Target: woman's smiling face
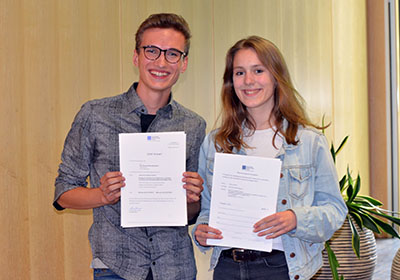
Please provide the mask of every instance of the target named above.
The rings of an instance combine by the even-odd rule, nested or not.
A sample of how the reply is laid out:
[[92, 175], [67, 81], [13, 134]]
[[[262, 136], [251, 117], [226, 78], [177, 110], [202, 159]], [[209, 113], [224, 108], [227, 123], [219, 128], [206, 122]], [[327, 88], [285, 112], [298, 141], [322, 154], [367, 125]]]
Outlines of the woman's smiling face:
[[251, 115], [256, 114], [266, 114], [269, 116], [274, 106], [274, 102], [275, 80], [272, 75], [259, 59], [256, 52], [250, 48], [238, 50], [233, 61], [233, 83], [236, 94], [241, 102], [245, 105], [248, 111]]

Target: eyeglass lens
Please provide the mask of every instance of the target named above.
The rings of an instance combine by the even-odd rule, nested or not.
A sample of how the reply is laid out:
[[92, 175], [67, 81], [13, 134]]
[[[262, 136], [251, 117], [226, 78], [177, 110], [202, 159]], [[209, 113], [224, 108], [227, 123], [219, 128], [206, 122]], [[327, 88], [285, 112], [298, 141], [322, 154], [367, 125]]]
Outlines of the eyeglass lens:
[[153, 46], [148, 46], [150, 47], [143, 47], [145, 56], [147, 59], [154, 60], [158, 59], [161, 54], [161, 52], [164, 52], [165, 59], [169, 62], [172, 63], [177, 63], [180, 59], [182, 55], [183, 54], [179, 51], [174, 49], [169, 49], [163, 50], [157, 47]]

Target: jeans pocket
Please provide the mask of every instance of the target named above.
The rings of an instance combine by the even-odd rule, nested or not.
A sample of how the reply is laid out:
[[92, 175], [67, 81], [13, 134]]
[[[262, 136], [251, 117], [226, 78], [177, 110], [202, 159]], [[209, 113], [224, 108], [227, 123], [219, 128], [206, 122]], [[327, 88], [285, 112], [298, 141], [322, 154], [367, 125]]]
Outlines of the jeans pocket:
[[286, 260], [285, 255], [282, 251], [282, 253], [276, 254], [273, 255], [265, 258], [263, 258], [263, 260], [266, 266], [270, 268], [276, 268], [287, 267], [287, 263]]

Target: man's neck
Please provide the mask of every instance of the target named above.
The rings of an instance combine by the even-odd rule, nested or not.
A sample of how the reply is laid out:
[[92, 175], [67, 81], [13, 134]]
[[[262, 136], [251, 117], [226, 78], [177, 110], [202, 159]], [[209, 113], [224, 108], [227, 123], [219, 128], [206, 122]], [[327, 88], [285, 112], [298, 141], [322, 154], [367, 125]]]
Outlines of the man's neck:
[[155, 115], [159, 109], [165, 106], [168, 102], [170, 95], [170, 91], [168, 92], [151, 91], [151, 90], [140, 88], [140, 82], [136, 90], [136, 91], [139, 97], [146, 108], [148, 112], [148, 114], [152, 114]]

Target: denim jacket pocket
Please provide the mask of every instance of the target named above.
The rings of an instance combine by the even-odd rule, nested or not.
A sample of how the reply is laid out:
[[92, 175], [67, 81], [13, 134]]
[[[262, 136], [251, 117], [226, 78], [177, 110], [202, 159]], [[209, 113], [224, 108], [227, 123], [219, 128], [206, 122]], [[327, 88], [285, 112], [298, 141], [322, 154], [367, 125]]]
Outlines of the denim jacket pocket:
[[311, 170], [311, 166], [298, 166], [294, 167], [289, 167], [288, 169], [290, 177], [289, 188], [289, 192], [292, 197], [296, 199], [302, 199], [309, 191], [310, 178], [312, 173]]

